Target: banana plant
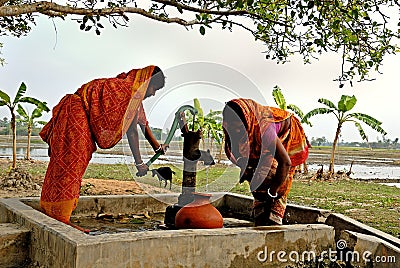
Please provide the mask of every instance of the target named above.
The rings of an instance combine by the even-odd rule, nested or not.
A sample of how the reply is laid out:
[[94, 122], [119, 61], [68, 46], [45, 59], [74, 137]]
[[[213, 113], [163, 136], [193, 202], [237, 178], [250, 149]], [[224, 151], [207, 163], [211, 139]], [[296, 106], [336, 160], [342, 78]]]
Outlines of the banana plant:
[[[18, 105], [17, 112], [21, 117], [18, 121], [23, 123], [26, 125], [28, 134], [27, 141], [26, 159], [30, 161], [30, 143], [32, 128], [37, 124], [44, 125], [48, 122], [44, 121], [38, 120], [34, 120], [42, 117], [43, 107], [37, 107], [33, 110], [31, 114], [29, 114], [19, 103]], [[47, 103], [43, 102], [44, 106], [45, 105]]]
[[[289, 110], [293, 112], [301, 119], [299, 120], [303, 120], [304, 116], [304, 114], [301, 109], [297, 106], [293, 104], [286, 104], [286, 101], [282, 92], [279, 86], [276, 85], [273, 89], [272, 94], [273, 97], [275, 102], [281, 110]], [[308, 174], [308, 167], [307, 162], [304, 162], [303, 165], [304, 170], [304, 174]], [[307, 120], [303, 122], [311, 127], [312, 127], [312, 124]], [[299, 165], [298, 169], [301, 173], [301, 165]]]
[[[202, 107], [201, 109], [200, 101], [196, 98], [192, 101], [194, 101], [194, 108], [197, 108], [198, 114], [193, 118], [192, 114], [188, 113], [186, 115], [189, 119], [189, 127], [193, 129], [202, 129], [202, 138], [203, 150], [205, 145], [204, 137], [207, 137], [210, 142], [210, 149], [214, 148], [213, 147], [213, 141], [216, 141], [223, 149], [224, 137], [222, 127], [222, 111], [214, 111], [210, 110], [205, 116]], [[220, 162], [222, 157], [222, 152], [221, 149], [218, 158], [218, 162]]]
[[[189, 112], [187, 115], [189, 118], [189, 127], [193, 129], [202, 129], [202, 138], [207, 137], [211, 142], [211, 147], [213, 139], [219, 144], [221, 144], [223, 134], [222, 127], [222, 111], [214, 111], [210, 110], [209, 114], [204, 115], [203, 109], [202, 109], [199, 101], [196, 97], [194, 100], [194, 107], [198, 112], [194, 118]], [[203, 148], [205, 143], [203, 138]]]
[[35, 105], [44, 111], [50, 111], [46, 104], [35, 98], [31, 97], [23, 97], [26, 92], [27, 88], [24, 82], [22, 82], [18, 90], [14, 99], [12, 101], [8, 94], [0, 90], [0, 107], [4, 106], [8, 107], [11, 113], [11, 125], [13, 141], [13, 158], [12, 169], [16, 169], [16, 120], [15, 109], [19, 103], [29, 103]]
[[328, 114], [332, 114], [336, 117], [337, 121], [337, 126], [333, 143], [332, 148], [329, 167], [328, 174], [329, 179], [334, 172], [334, 168], [335, 152], [337, 144], [342, 127], [345, 122], [353, 122], [359, 133], [362, 139], [368, 142], [368, 138], [361, 124], [364, 123], [370, 127], [374, 130], [384, 135], [388, 133], [380, 126], [383, 123], [369, 115], [362, 113], [349, 113], [354, 107], [357, 101], [355, 96], [342, 95], [339, 101], [337, 107], [332, 101], [322, 98], [319, 99], [318, 102], [328, 107], [316, 108], [309, 112], [303, 117], [303, 121], [307, 120], [313, 116], [317, 115]]
[[307, 120], [304, 121], [303, 118], [304, 118], [304, 114], [301, 109], [297, 106], [293, 104], [286, 104], [286, 101], [282, 92], [279, 86], [276, 85], [273, 89], [272, 94], [273, 97], [275, 102], [281, 110], [289, 110], [293, 112], [299, 117], [302, 122], [308, 124], [311, 128], [312, 126], [312, 124]]

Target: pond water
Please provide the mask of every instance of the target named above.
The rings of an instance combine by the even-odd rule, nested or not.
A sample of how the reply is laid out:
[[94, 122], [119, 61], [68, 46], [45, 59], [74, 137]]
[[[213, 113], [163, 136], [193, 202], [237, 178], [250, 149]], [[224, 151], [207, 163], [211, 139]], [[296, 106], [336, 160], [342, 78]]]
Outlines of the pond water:
[[[400, 179], [400, 166], [396, 166], [382, 165], [394, 160], [384, 159], [372, 159], [362, 158], [358, 163], [353, 165], [352, 170], [351, 178], [366, 179], [384, 179], [388, 180], [393, 179], [397, 181], [389, 185], [400, 187], [400, 183], [396, 183]], [[111, 164], [125, 164], [123, 163], [131, 164], [133, 160], [131, 155], [129, 156], [114, 154], [94, 153], [90, 163]], [[36, 160], [45, 161], [49, 161], [49, 157], [47, 155], [47, 149], [39, 148], [33, 148], [31, 151], [31, 157]], [[156, 162], [157, 164], [176, 163], [182, 163], [182, 156], [174, 156], [168, 155], [161, 157]], [[0, 150], [0, 158], [9, 158], [12, 153], [12, 149], [2, 147]], [[17, 148], [17, 158], [23, 158], [26, 153], [26, 148]], [[345, 171], [349, 171], [349, 165], [335, 165], [335, 171], [341, 170]], [[314, 171], [318, 170], [321, 166], [314, 164], [308, 164], [309, 170]], [[148, 160], [152, 155], [143, 156], [144, 161]], [[375, 163], [377, 165], [367, 165], [362, 163]], [[328, 170], [328, 165], [324, 165], [324, 170]], [[230, 162], [224, 162], [227, 164]]]
[[[115, 164], [132, 163], [132, 156], [113, 154], [99, 153], [95, 152], [92, 157], [90, 163], [109, 164]], [[33, 148], [30, 152], [32, 159], [42, 161], [49, 161], [50, 159], [47, 154], [49, 150], [41, 148]], [[182, 156], [168, 156], [168, 160], [166, 157], [157, 160], [157, 164], [174, 163], [183, 163]], [[0, 158], [9, 158], [12, 154], [12, 148], [0, 148]], [[17, 159], [23, 159], [26, 154], [26, 148], [17, 148]], [[154, 155], [142, 155], [144, 161], [149, 159]]]

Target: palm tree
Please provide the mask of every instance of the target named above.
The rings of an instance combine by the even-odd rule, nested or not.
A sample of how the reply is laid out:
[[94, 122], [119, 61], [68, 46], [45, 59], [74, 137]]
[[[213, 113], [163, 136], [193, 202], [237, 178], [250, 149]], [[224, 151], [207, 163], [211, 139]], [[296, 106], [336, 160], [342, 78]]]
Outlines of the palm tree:
[[9, 95], [4, 92], [0, 90], [0, 106], [7, 106], [9, 109], [11, 113], [11, 126], [13, 138], [13, 160], [12, 169], [16, 169], [16, 121], [15, 108], [18, 103], [30, 103], [35, 105], [40, 108], [44, 111], [50, 111], [48, 107], [42, 102], [34, 98], [30, 97], [23, 97], [26, 91], [26, 86], [24, 82], [22, 82], [13, 101], [11, 101], [11, 99]]
[[356, 97], [354, 95], [352, 96], [342, 95], [337, 107], [334, 103], [326, 99], [321, 98], [317, 101], [327, 106], [329, 108], [316, 108], [309, 112], [303, 117], [303, 121], [307, 120], [311, 117], [315, 115], [322, 114], [334, 114], [338, 121], [335, 137], [333, 142], [331, 155], [329, 168], [328, 173], [328, 177], [331, 177], [334, 172], [334, 159], [336, 146], [338, 141], [342, 126], [346, 122], [353, 122], [357, 128], [362, 139], [368, 142], [368, 138], [360, 123], [361, 122], [365, 123], [373, 129], [384, 135], [388, 134], [382, 129], [381, 125], [382, 123], [376, 119], [366, 114], [360, 113], [348, 113], [355, 105], [357, 101]]
[[[17, 112], [22, 118], [17, 121], [19, 121], [25, 123], [27, 127], [27, 131], [28, 135], [27, 142], [26, 159], [30, 161], [30, 142], [32, 129], [35, 125], [37, 123], [43, 125], [44, 125], [48, 122], [38, 120], [38, 121], [34, 119], [36, 119], [42, 117], [43, 107], [38, 107], [38, 106], [32, 111], [31, 116], [19, 103], [18, 105]], [[43, 102], [45, 106], [46, 104], [47, 103]]]
[[[281, 110], [289, 110], [293, 112], [299, 117], [302, 122], [308, 124], [312, 128], [312, 124], [307, 120], [303, 121], [304, 115], [304, 114], [301, 109], [297, 106], [293, 104], [286, 104], [286, 101], [280, 88], [276, 85], [273, 89], [272, 94], [273, 97], [275, 102]], [[308, 174], [308, 169], [307, 164], [305, 161], [303, 165], [304, 169], [304, 174]], [[301, 173], [301, 165], [299, 165], [298, 168]]]

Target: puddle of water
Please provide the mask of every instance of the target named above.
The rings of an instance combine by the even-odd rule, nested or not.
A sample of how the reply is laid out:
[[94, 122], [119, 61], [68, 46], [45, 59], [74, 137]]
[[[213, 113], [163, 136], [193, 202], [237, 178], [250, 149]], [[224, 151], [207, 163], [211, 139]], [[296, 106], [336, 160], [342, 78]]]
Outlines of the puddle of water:
[[[352, 173], [350, 176], [351, 178], [364, 179], [400, 179], [400, 166], [371, 166], [356, 164], [352, 165]], [[350, 165], [335, 165], [335, 172], [340, 170], [348, 172]], [[308, 166], [310, 171], [316, 171], [322, 167], [315, 164], [311, 164]], [[324, 164], [324, 171], [328, 170], [329, 166]]]
[[71, 222], [79, 226], [90, 230], [90, 235], [110, 234], [114, 233], [131, 232], [137, 232], [157, 230], [163, 230], [162, 226], [164, 219], [164, 213], [155, 213], [150, 216], [138, 215], [128, 215], [122, 214], [114, 215], [104, 214], [100, 214], [97, 216], [71, 216]]
[[[164, 224], [164, 219], [165, 213], [155, 213], [150, 215], [138, 215], [130, 214], [132, 215], [122, 214], [115, 215], [109, 214], [100, 214], [97, 216], [77, 216], [73, 215], [71, 218], [71, 222], [83, 228], [90, 230], [90, 235], [112, 234], [116, 233], [137, 232], [149, 231], [164, 230], [168, 229]], [[223, 228], [248, 227], [252, 227], [255, 225], [251, 221], [240, 219], [231, 215], [225, 215], [228, 217], [224, 217], [224, 224]]]
[[400, 183], [381, 183], [384, 185], [395, 187], [400, 188]]

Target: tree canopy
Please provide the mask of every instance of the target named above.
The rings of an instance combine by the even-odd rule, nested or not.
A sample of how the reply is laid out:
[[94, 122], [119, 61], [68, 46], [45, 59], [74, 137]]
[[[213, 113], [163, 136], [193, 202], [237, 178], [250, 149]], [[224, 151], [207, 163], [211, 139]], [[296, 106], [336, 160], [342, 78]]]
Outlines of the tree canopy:
[[48, 1], [26, 0], [0, 0], [0, 35], [25, 36], [35, 25], [36, 15], [40, 14], [50, 17], [64, 19], [69, 16], [78, 23], [80, 31], [93, 31], [100, 36], [104, 20], [116, 28], [120, 26], [128, 26], [129, 20], [128, 14], [135, 14], [165, 23], [176, 23], [188, 29], [197, 29], [203, 36], [210, 28], [218, 26], [229, 31], [236, 27], [246, 30], [257, 40], [265, 44], [265, 57], [282, 63], [288, 61], [291, 55], [301, 55], [305, 63], [309, 63], [325, 52], [337, 52], [342, 58], [341, 74], [338, 78], [339, 82], [356, 79], [365, 80], [370, 79], [370, 70], [379, 71], [384, 56], [396, 52], [400, 25], [398, 17], [400, 3], [396, 0], [265, 0], [258, 1], [252, 0], [155, 0], [151, 1], [123, 0], [69, 0]]

